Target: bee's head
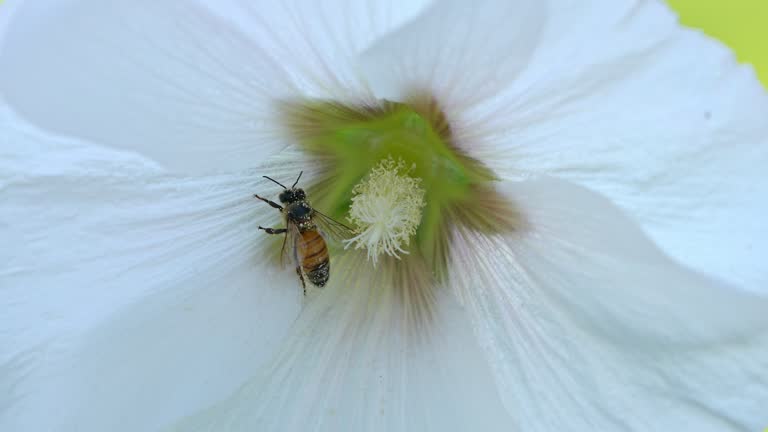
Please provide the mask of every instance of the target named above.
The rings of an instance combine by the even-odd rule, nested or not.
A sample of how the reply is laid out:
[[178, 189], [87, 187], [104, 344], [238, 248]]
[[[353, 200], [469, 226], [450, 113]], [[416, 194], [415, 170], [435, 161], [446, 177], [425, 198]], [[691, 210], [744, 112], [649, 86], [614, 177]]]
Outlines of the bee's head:
[[279, 198], [280, 202], [286, 204], [299, 201], [302, 201], [306, 199], [306, 195], [303, 189], [299, 188], [290, 188], [292, 189], [287, 189], [280, 193]]
[[285, 189], [284, 191], [280, 193], [279, 198], [280, 202], [284, 204], [305, 200], [306, 199], [306, 195], [303, 189], [294, 187], [297, 185], [300, 178], [304, 171], [302, 171], [290, 189], [282, 184], [275, 180], [267, 176], [262, 176], [265, 178], [277, 184]]

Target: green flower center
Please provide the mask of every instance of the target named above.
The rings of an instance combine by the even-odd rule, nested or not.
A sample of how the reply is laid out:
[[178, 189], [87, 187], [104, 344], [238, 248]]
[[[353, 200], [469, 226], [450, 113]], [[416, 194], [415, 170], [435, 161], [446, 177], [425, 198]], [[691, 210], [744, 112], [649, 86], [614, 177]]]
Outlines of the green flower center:
[[415, 237], [415, 246], [420, 256], [433, 266], [444, 261], [445, 229], [449, 223], [465, 223], [476, 229], [495, 231], [501, 228], [493, 214], [484, 214], [482, 207], [489, 194], [496, 196], [489, 184], [495, 180], [493, 173], [479, 162], [460, 152], [453, 143], [450, 129], [441, 111], [432, 102], [407, 104], [385, 101], [378, 107], [349, 107], [322, 100], [286, 105], [286, 123], [303, 150], [326, 164], [324, 177], [308, 188], [313, 206], [340, 221], [346, 221], [352, 199], [352, 191], [381, 161], [390, 158], [403, 162], [411, 169], [408, 175], [419, 179], [425, 192], [425, 205]]

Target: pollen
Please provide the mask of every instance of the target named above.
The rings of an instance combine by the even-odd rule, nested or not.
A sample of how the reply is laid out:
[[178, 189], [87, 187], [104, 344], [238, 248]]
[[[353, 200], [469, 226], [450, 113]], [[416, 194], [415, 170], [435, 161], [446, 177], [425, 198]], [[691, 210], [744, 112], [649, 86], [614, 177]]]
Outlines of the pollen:
[[355, 250], [365, 248], [369, 259], [376, 265], [379, 256], [384, 253], [399, 259], [401, 254], [408, 254], [407, 247], [415, 234], [422, 218], [422, 210], [425, 205], [425, 192], [421, 185], [421, 179], [409, 176], [414, 167], [408, 167], [402, 159], [395, 161], [390, 155], [372, 169], [366, 177], [352, 189], [352, 198], [348, 219], [354, 228], [355, 236], [345, 241], [346, 248], [354, 245]]

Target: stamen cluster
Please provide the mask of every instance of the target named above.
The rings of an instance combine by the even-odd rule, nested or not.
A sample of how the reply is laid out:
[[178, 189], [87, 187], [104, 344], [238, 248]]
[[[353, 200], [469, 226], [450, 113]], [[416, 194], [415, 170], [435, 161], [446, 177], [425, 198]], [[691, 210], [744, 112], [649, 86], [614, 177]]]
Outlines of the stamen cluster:
[[421, 179], [407, 175], [414, 167], [407, 168], [402, 158], [396, 161], [390, 156], [372, 169], [367, 177], [353, 188], [352, 202], [348, 218], [355, 228], [356, 236], [346, 241], [346, 248], [354, 244], [356, 249], [365, 248], [369, 258], [375, 266], [379, 255], [384, 253], [399, 259], [399, 254], [409, 254], [405, 247], [409, 245], [411, 236], [415, 235], [422, 216], [422, 210], [425, 205], [425, 192], [421, 185]]

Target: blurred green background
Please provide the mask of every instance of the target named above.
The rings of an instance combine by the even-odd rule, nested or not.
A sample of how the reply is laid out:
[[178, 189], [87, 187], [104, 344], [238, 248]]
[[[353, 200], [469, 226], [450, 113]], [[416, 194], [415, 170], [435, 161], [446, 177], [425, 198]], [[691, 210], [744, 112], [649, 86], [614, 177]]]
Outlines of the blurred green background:
[[718, 39], [735, 51], [739, 61], [752, 64], [764, 86], [768, 89], [768, 0], [668, 0], [668, 4], [679, 14], [681, 23], [688, 26], [701, 29], [707, 34]]

